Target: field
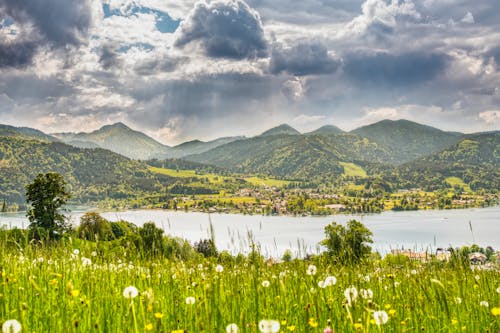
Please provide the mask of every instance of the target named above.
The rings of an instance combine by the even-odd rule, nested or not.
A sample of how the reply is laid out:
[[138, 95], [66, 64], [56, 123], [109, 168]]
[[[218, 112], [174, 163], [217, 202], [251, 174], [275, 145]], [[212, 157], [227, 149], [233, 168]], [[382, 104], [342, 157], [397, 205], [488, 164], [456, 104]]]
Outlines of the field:
[[145, 258], [138, 252], [124, 246], [106, 250], [94, 243], [71, 239], [63, 244], [40, 246], [14, 244], [0, 238], [0, 324], [10, 319], [18, 320], [26, 332], [237, 332], [268, 332], [276, 332], [271, 322], [267, 331], [263, 320], [276, 320], [280, 326], [279, 332], [329, 332], [327, 326], [338, 332], [500, 332], [500, 276], [498, 271], [471, 270], [469, 266], [456, 262], [444, 263], [440, 262], [420, 263], [397, 258], [373, 259], [363, 265], [349, 266], [332, 265], [326, 259], [297, 260], [281, 263], [267, 261], [258, 256], [233, 258], [229, 256], [209, 259], [198, 257], [183, 261], [160, 258]]
[[349, 176], [365, 178], [367, 177], [367, 174], [365, 170], [361, 167], [353, 163], [340, 162], [339, 164], [344, 168], [344, 176]]

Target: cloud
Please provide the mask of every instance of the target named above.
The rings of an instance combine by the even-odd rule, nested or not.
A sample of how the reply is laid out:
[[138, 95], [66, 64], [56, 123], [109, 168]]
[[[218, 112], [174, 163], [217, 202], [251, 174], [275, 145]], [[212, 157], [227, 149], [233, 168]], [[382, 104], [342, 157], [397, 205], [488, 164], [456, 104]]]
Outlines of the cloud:
[[46, 0], [42, 1], [34, 0], [3, 0], [0, 4], [0, 18], [6, 16], [12, 18], [16, 23], [25, 27], [26, 33], [17, 35], [14, 42], [6, 43], [0, 41], [0, 67], [23, 67], [31, 64], [39, 46], [47, 45], [56, 48], [64, 48], [68, 46], [78, 46], [86, 40], [88, 31], [92, 21], [92, 15], [91, 0]]
[[481, 120], [485, 122], [489, 125], [500, 125], [500, 111], [498, 110], [491, 110], [489, 111], [484, 111], [479, 113], [479, 115], [478, 115]]
[[404, 87], [417, 85], [429, 80], [433, 79], [444, 71], [448, 65], [449, 59], [447, 55], [439, 53], [411, 52], [413, 53], [395, 54], [384, 52], [369, 53], [363, 52], [356, 52], [358, 53], [349, 54], [344, 57], [345, 64], [343, 68], [345, 76], [361, 85], [371, 84]]
[[385, 0], [366, 0], [362, 6], [362, 14], [353, 19], [346, 27], [345, 34], [353, 33], [356, 34], [362, 34], [368, 32], [392, 32], [397, 25], [399, 21], [409, 20], [416, 21], [421, 20], [421, 15], [417, 10], [414, 4], [411, 0], [393, 0], [389, 1]]
[[462, 23], [472, 24], [475, 23], [474, 17], [471, 12], [467, 12], [466, 14], [461, 20]]
[[200, 47], [207, 56], [217, 58], [240, 59], [253, 59], [267, 56], [267, 43], [264, 37], [264, 33], [261, 20], [259, 14], [247, 5], [244, 1], [238, 0], [217, 0], [209, 3], [202, 1], [197, 3], [186, 19], [181, 23], [175, 46], [182, 48], [190, 44], [194, 44]]
[[107, 44], [102, 46], [100, 50], [99, 61], [103, 69], [107, 70], [108, 69], [119, 66], [121, 63], [121, 61], [118, 54], [115, 49], [115, 47], [109, 44]]
[[292, 101], [298, 101], [302, 99], [304, 95], [304, 90], [301, 82], [297, 77], [296, 79], [290, 80], [285, 81], [282, 86], [281, 93], [288, 99]]
[[282, 72], [297, 76], [301, 76], [319, 74], [330, 74], [336, 71], [339, 66], [340, 62], [329, 54], [327, 48], [319, 42], [301, 42], [290, 48], [282, 48], [278, 47], [273, 50], [270, 62], [270, 72], [274, 74], [278, 74]]
[[36, 52], [37, 47], [36, 43], [31, 42], [27, 41], [27, 42], [10, 43], [2, 44], [0, 42], [0, 68], [9, 67], [17, 68], [21, 68], [30, 65], [34, 56]]

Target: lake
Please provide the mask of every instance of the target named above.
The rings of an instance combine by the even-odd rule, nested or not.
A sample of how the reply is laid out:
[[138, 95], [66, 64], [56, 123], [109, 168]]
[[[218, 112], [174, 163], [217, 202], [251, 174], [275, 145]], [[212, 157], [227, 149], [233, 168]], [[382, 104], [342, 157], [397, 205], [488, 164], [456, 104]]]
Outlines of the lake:
[[[324, 237], [324, 227], [333, 221], [340, 223], [344, 223], [351, 219], [358, 219], [373, 232], [373, 249], [385, 254], [392, 249], [408, 248], [419, 251], [424, 250], [434, 251], [438, 247], [456, 247], [475, 243], [481, 246], [491, 246], [496, 249], [500, 249], [500, 206], [486, 208], [451, 210], [438, 210], [395, 212], [390, 211], [379, 214], [359, 215], [339, 215], [324, 217], [307, 217], [222, 214], [190, 213], [159, 210], [135, 210], [111, 212], [101, 212], [102, 216], [111, 221], [123, 219], [140, 226], [146, 222], [153, 221], [168, 234], [186, 239], [193, 242], [210, 237], [210, 222], [212, 225], [218, 250], [228, 250], [233, 253], [248, 252], [252, 239], [261, 246], [261, 252], [267, 256], [281, 256], [286, 249], [291, 249], [295, 254], [314, 253], [320, 251], [318, 244]], [[24, 214], [15, 214], [1, 213], [0, 218], [0, 226], [10, 227], [27, 227], [28, 221]], [[76, 208], [70, 213], [72, 223], [76, 225], [85, 210]]]

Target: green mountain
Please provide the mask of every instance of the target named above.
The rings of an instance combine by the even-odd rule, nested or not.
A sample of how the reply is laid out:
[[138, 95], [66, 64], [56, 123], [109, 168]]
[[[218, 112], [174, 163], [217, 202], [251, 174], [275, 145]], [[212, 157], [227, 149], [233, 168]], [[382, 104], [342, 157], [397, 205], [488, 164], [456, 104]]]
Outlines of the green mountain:
[[106, 198], [124, 198], [140, 196], [141, 193], [154, 191], [159, 189], [159, 184], [155, 177], [150, 173], [146, 165], [142, 163], [103, 149], [81, 149], [58, 142], [50, 143], [3, 136], [0, 140], [0, 199], [5, 199], [9, 202], [24, 203], [24, 186], [32, 181], [38, 173], [53, 172], [61, 173], [67, 181], [76, 201], [80, 202], [95, 201]]
[[388, 178], [394, 183], [398, 183], [400, 188], [407, 188], [418, 187], [431, 190], [447, 184], [451, 186], [457, 184], [475, 189], [484, 189], [498, 191], [500, 187], [500, 131], [468, 135], [460, 141], [441, 151], [399, 166]]
[[402, 164], [423, 156], [425, 156], [445, 149], [459, 141], [463, 136], [463, 134], [454, 132], [447, 132], [428, 126], [405, 120], [399, 120], [395, 121], [389, 120], [382, 120], [382, 121], [353, 130], [351, 133], [364, 137], [387, 147], [392, 151], [392, 158], [387, 161], [396, 164]]
[[344, 131], [337, 127], [333, 125], [325, 125], [311, 132], [307, 133], [304, 134], [309, 135], [335, 135], [345, 133]]
[[278, 126], [270, 129], [266, 131], [259, 135], [259, 136], [263, 137], [267, 136], [284, 135], [300, 135], [300, 132], [299, 132], [295, 129], [287, 124], [282, 124]]
[[85, 148], [91, 148], [95, 145], [133, 159], [138, 159], [145, 160], [168, 154], [169, 147], [160, 143], [141, 132], [130, 129], [129, 127], [122, 123], [115, 123], [117, 124], [107, 125], [97, 130], [90, 133], [60, 133], [53, 135], [66, 143], [76, 145], [74, 146]]
[[246, 138], [242, 136], [236, 137], [225, 137], [216, 139], [211, 141], [205, 142], [198, 140], [189, 141], [173, 147], [164, 155], [157, 157], [161, 159], [170, 158], [181, 158], [188, 155], [199, 154], [210, 150], [222, 145], [235, 141], [240, 140]]
[[383, 147], [367, 139], [350, 134], [343, 134], [334, 136], [314, 135], [283, 135], [259, 136], [243, 140], [236, 141], [216, 148], [204, 153], [185, 157], [188, 160], [201, 163], [210, 164], [237, 172], [265, 174], [285, 178], [303, 179], [326, 176], [331, 177], [340, 175], [345, 171], [342, 162], [363, 163], [367, 161], [383, 163], [390, 155], [389, 151]]
[[0, 136], [4, 136], [20, 138], [38, 140], [46, 142], [55, 142], [59, 140], [52, 136], [46, 134], [38, 130], [30, 128], [24, 127], [17, 127], [6, 125], [0, 124]]

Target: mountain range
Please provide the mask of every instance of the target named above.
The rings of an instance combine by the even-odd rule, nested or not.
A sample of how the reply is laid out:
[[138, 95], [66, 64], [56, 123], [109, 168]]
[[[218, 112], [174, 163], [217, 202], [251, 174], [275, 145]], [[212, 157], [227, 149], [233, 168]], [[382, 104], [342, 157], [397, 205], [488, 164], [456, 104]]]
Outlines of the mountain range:
[[385, 120], [347, 132], [331, 125], [324, 126], [314, 131], [302, 134], [290, 126], [285, 124], [270, 129], [257, 136], [247, 138], [243, 136], [222, 138], [207, 142], [195, 140], [171, 147], [160, 143], [143, 133], [131, 129], [122, 123], [105, 126], [91, 133], [60, 133], [49, 135], [35, 129], [0, 125], [0, 195], [19, 202], [25, 184], [39, 172], [56, 171], [62, 173], [82, 197], [89, 198], [103, 195], [103, 191], [116, 197], [131, 195], [135, 192], [161, 188], [159, 179], [148, 170], [147, 164], [143, 160], [156, 159], [156, 165], [172, 165], [167, 159], [183, 159], [178, 165], [206, 165], [237, 174], [257, 174], [292, 180], [321, 182], [351, 175], [347, 169], [358, 169], [367, 178], [375, 177], [390, 184], [395, 188], [419, 187], [429, 189], [446, 187], [447, 177], [457, 177], [473, 189], [483, 188], [493, 190], [500, 188], [500, 131], [471, 134], [444, 131], [428, 126], [405, 120]]

